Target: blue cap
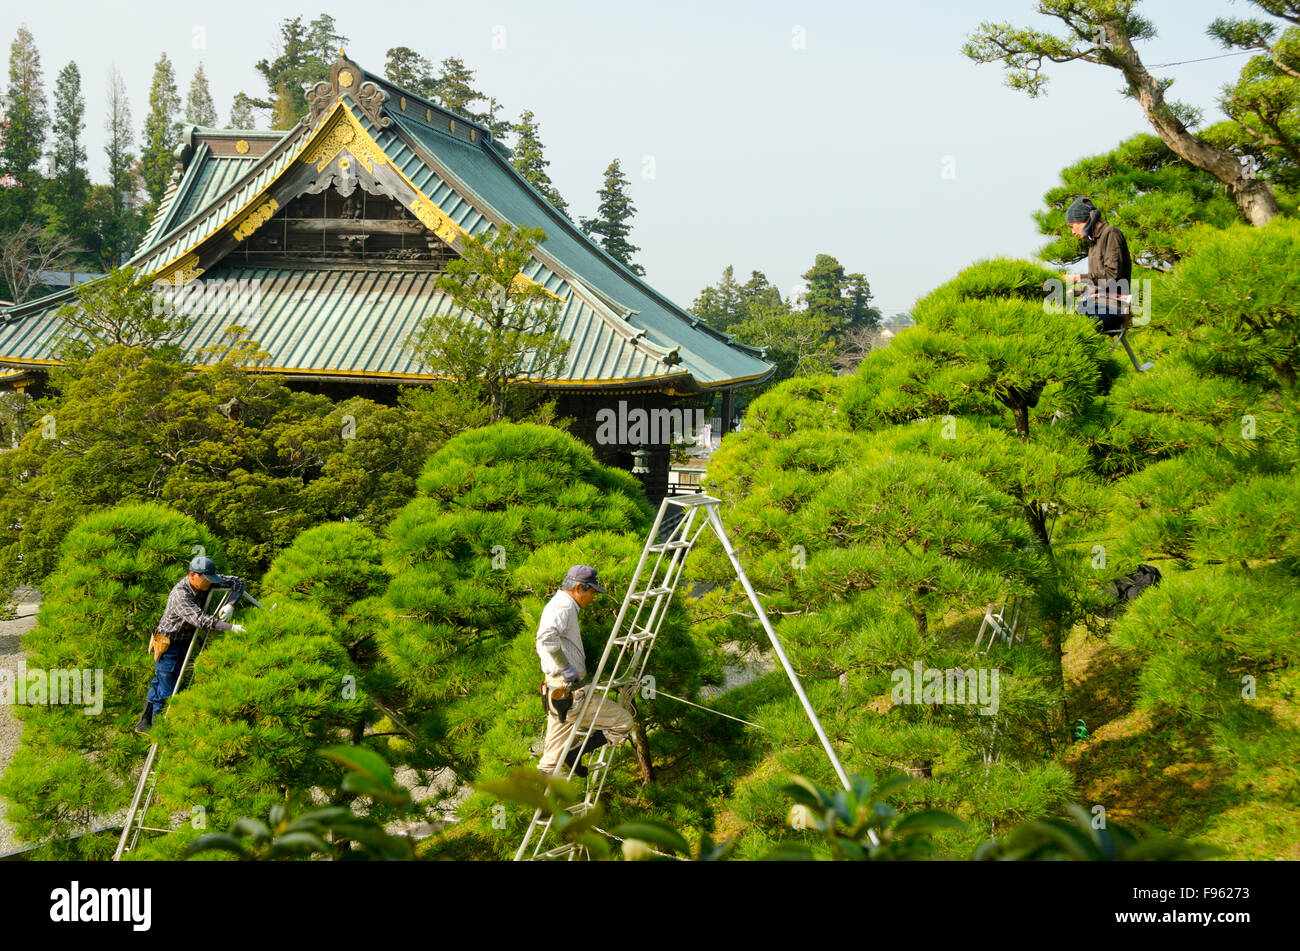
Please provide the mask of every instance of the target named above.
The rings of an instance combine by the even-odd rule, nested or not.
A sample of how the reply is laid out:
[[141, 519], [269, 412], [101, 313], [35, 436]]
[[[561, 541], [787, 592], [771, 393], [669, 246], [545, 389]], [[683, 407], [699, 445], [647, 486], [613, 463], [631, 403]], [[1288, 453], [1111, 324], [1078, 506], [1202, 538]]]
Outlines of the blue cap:
[[216, 567], [214, 562], [210, 557], [200, 555], [194, 557], [189, 564], [189, 570], [200, 575], [214, 584], [220, 584], [222, 580], [216, 572]]
[[567, 571], [562, 587], [566, 590], [570, 589], [577, 584], [583, 584], [601, 593], [606, 593], [606, 589], [601, 586], [598, 580], [596, 571], [588, 565], [574, 565]]

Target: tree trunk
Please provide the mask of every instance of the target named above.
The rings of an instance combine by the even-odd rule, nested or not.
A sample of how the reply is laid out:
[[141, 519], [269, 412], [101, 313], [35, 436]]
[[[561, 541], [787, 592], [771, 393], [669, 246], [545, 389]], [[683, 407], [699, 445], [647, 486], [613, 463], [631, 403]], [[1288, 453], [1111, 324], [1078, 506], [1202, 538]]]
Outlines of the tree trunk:
[[1046, 529], [1046, 517], [1039, 505], [1032, 503], [1028, 503], [1022, 508], [1035, 536], [1043, 547], [1049, 558], [1054, 560], [1051, 542]]
[[637, 759], [641, 772], [643, 784], [648, 784], [654, 781], [654, 773], [648, 741], [643, 725], [638, 719], [633, 726], [632, 737]]
[[1017, 436], [1023, 440], [1028, 439], [1029, 423], [1029, 408], [1022, 403], [1017, 403], [1011, 406], [1014, 416]]
[[1232, 152], [1212, 146], [1190, 132], [1165, 103], [1164, 94], [1157, 81], [1141, 62], [1122, 21], [1109, 21], [1104, 26], [1112, 48], [1113, 65], [1124, 74], [1128, 85], [1155, 131], [1171, 150], [1194, 166], [1208, 172], [1224, 184], [1246, 219], [1256, 226], [1265, 225], [1280, 212], [1271, 185], [1251, 175]]

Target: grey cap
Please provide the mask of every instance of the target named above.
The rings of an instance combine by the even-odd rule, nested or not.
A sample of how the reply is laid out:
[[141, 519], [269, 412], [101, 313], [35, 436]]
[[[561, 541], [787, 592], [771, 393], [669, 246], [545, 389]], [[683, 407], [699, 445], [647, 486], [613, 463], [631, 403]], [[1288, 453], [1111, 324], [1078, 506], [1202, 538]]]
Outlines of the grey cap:
[[606, 589], [600, 585], [595, 569], [585, 565], [574, 565], [567, 571], [562, 587], [566, 590], [570, 589], [577, 584], [585, 584], [600, 593], [606, 593]]
[[1092, 202], [1088, 199], [1083, 197], [1079, 197], [1070, 205], [1066, 212], [1066, 223], [1078, 223], [1088, 221], [1091, 215], [1096, 209]]
[[214, 584], [221, 584], [221, 579], [216, 572], [216, 567], [214, 562], [210, 557], [200, 555], [194, 557], [189, 564], [189, 570], [200, 575]]

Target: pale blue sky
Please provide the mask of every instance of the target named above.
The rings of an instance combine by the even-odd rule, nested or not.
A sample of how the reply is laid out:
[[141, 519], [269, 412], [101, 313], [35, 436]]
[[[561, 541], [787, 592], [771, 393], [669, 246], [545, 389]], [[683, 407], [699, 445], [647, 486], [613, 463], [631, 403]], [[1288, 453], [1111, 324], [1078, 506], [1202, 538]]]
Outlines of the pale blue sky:
[[[223, 124], [236, 91], [265, 94], [252, 64], [273, 54], [281, 18], [330, 12], [349, 41], [348, 54], [366, 68], [381, 73], [387, 48], [406, 44], [434, 61], [453, 54], [477, 71], [479, 88], [497, 98], [513, 120], [524, 107], [536, 112], [555, 182], [576, 216], [593, 213], [603, 170], [613, 156], [622, 159], [637, 210], [632, 237], [650, 282], [685, 306], [730, 263], [742, 278], [760, 268], [788, 294], [819, 251], [833, 253], [850, 271], [863, 271], [886, 315], [900, 310], [974, 260], [993, 255], [1030, 256], [1041, 242], [1030, 216], [1063, 167], [1148, 127], [1136, 103], [1121, 97], [1118, 73], [1085, 63], [1051, 67], [1049, 95], [1036, 101], [1006, 88], [999, 65], [976, 66], [958, 53], [965, 36], [983, 20], [1048, 25], [1032, 14], [1034, 0], [984, 0], [959, 3], [800, 2], [534, 2], [296, 4], [245, 0], [200, 5], [166, 2], [80, 5], [53, 1], [16, 10], [9, 4], [0, 22], [6, 44], [25, 21], [40, 49], [48, 94], [63, 64], [76, 59], [83, 77], [92, 178], [104, 179], [104, 84], [111, 61], [123, 72], [138, 132], [143, 122], [153, 64], [164, 49], [176, 65], [182, 97], [198, 62], [204, 62]], [[1150, 64], [1222, 54], [1204, 29], [1216, 15], [1250, 15], [1250, 5], [1219, 0], [1149, 0], [1141, 6], [1161, 34], [1139, 50]], [[1177, 97], [1206, 108], [1207, 122], [1220, 118], [1214, 99], [1243, 61], [1235, 56], [1162, 71], [1177, 78]], [[955, 176], [941, 174], [949, 155]]]

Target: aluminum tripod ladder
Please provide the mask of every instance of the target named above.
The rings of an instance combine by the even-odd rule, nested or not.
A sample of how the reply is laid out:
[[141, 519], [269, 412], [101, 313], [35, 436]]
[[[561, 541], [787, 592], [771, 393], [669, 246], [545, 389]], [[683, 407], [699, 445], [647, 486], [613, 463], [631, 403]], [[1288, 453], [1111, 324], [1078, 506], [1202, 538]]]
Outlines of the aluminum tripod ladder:
[[[154, 742], [147, 753], [130, 806], [122, 824], [122, 831], [112, 861], [120, 861], [124, 853], [133, 851], [137, 846], [141, 833], [146, 831], [164, 833], [171, 829], [152, 828], [144, 824], [156, 790], [158, 743]], [[165, 717], [170, 707], [170, 701], [179, 691], [186, 672], [189, 668], [201, 632], [197, 630], [191, 639], [167, 704], [161, 714]], [[204, 612], [214, 614], [228, 601], [231, 589], [213, 587], [205, 602]], [[219, 594], [214, 605], [212, 599]], [[245, 593], [244, 598], [252, 599]]]
[[[841, 782], [848, 790], [850, 782], [776, 635], [726, 533], [718, 513], [721, 501], [704, 494], [664, 498], [639, 560], [590, 685], [585, 689], [583, 700], [569, 714], [574, 725], [559, 756], [556, 774], [572, 782], [580, 756], [567, 766], [564, 759], [571, 749], [580, 749], [594, 731], [589, 725], [604, 703], [622, 701], [626, 708], [644, 683], [646, 667], [688, 554], [706, 528], [712, 528], [724, 549]], [[548, 841], [554, 819], [536, 810], [514, 859], [586, 859], [586, 848], [576, 844]], [[584, 815], [598, 804], [615, 750], [604, 745], [589, 763], [583, 800], [568, 808], [575, 815]], [[591, 717], [586, 716], [591, 704], [597, 704]]]
[[[987, 608], [975, 641], [976, 653], [986, 654], [998, 641], [1007, 646], [1022, 643], [1024, 638], [1024, 630], [1018, 632], [1021, 612], [1020, 598], [1011, 595], [1000, 604], [996, 602], [990, 604]], [[1051, 523], [1045, 527], [1049, 545], [1054, 535], [1055, 526], [1060, 514], [1059, 507], [1053, 503], [1046, 503], [1044, 507], [1045, 512], [1051, 515]], [[987, 633], [987, 643], [981, 650], [981, 646]]]

